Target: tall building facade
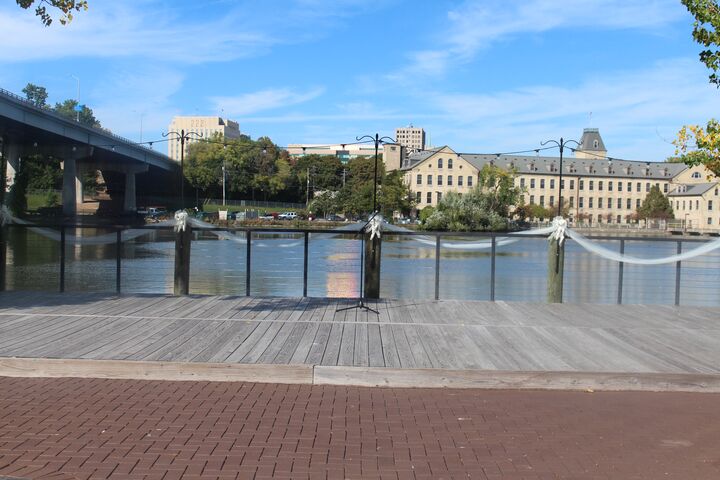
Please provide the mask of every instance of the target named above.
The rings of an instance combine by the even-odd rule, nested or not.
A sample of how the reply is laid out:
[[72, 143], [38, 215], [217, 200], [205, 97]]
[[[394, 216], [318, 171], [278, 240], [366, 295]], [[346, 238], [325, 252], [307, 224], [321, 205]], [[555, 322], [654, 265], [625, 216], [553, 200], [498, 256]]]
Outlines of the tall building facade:
[[425, 150], [425, 133], [424, 129], [417, 127], [413, 127], [413, 125], [409, 125], [408, 127], [402, 128], [397, 128], [395, 132], [396, 134], [396, 140], [398, 144], [405, 148], [408, 153]]
[[[215, 116], [176, 116], [172, 120], [168, 128], [168, 132], [177, 132], [179, 135], [183, 130], [186, 134], [190, 132], [197, 134], [189, 136], [186, 140], [185, 145], [186, 151], [188, 144], [199, 141], [198, 135], [203, 139], [207, 139], [218, 133], [227, 139], [232, 139], [239, 138], [241, 134], [238, 123], [234, 121]], [[170, 138], [168, 142], [168, 156], [176, 161], [180, 161], [181, 157], [181, 144], [180, 139]]]
[[466, 193], [477, 185], [479, 172], [485, 165], [492, 164], [515, 173], [515, 183], [523, 192], [522, 203], [557, 209], [562, 189], [562, 201], [571, 220], [592, 223], [626, 224], [635, 222], [635, 214], [654, 185], [670, 199], [677, 219], [684, 220], [690, 225], [707, 227], [720, 225], [720, 201], [718, 184], [704, 166], [689, 167], [682, 163], [655, 162], [619, 160], [608, 157], [597, 129], [586, 129], [587, 135], [574, 157], [564, 157], [561, 190], [559, 157], [532, 155], [459, 154], [447, 146], [411, 154], [401, 167], [405, 181], [413, 191], [418, 209], [435, 205], [449, 192]]

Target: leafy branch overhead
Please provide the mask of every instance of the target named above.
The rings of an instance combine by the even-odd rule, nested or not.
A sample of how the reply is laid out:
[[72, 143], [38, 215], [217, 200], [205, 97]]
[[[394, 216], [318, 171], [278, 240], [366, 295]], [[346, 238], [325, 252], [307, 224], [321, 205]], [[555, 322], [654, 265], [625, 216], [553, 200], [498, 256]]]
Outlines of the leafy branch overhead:
[[52, 15], [48, 12], [48, 7], [59, 10], [62, 14], [59, 19], [61, 24], [65, 25], [73, 20], [73, 12], [77, 12], [88, 9], [88, 4], [86, 0], [16, 0], [17, 4], [26, 10], [35, 5], [35, 14], [40, 17], [45, 26], [50, 26], [53, 21]]

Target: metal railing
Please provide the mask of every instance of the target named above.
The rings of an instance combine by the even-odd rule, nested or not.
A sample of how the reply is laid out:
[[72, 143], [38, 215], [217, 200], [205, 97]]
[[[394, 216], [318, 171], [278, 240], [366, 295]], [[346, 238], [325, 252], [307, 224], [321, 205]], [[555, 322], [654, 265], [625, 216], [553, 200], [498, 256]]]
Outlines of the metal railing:
[[[547, 235], [533, 234], [522, 234], [510, 232], [439, 232], [385, 231], [382, 239], [389, 237], [409, 238], [420, 236], [434, 239], [434, 300], [441, 299], [442, 240], [450, 238], [488, 239], [490, 243], [489, 254], [490, 267], [489, 278], [489, 301], [496, 301], [498, 239], [514, 238], [523, 239], [545, 239]], [[253, 260], [252, 249], [254, 235], [270, 235], [277, 234], [302, 236], [303, 248], [302, 296], [308, 296], [309, 246], [311, 234], [329, 234], [355, 237], [359, 242], [360, 236], [355, 232], [346, 230], [326, 229], [271, 228], [234, 228], [218, 227], [193, 227], [193, 232], [223, 232], [236, 235], [245, 233], [245, 294], [250, 297], [252, 282]], [[11, 224], [7, 226], [16, 229], [45, 228], [58, 229], [60, 234], [59, 283], [59, 291], [64, 293], [66, 286], [66, 265], [67, 231], [88, 228], [115, 232], [116, 238], [114, 243], [115, 257], [115, 291], [121, 294], [122, 286], [123, 243], [122, 232], [129, 229], [142, 229], [158, 231], [172, 232], [172, 227], [153, 225], [131, 226], [124, 225], [52, 224], [37, 224], [29, 225]], [[619, 242], [619, 253], [625, 253], [627, 242], [651, 242], [676, 244], [675, 252], [682, 253], [684, 243], [702, 243], [702, 238], [634, 237], [592, 236], [592, 240], [610, 240]], [[680, 305], [681, 297], [682, 262], [676, 261], [674, 272], [674, 305]], [[624, 263], [620, 262], [618, 266], [617, 289], [616, 294], [617, 304], [622, 304], [626, 273]]]

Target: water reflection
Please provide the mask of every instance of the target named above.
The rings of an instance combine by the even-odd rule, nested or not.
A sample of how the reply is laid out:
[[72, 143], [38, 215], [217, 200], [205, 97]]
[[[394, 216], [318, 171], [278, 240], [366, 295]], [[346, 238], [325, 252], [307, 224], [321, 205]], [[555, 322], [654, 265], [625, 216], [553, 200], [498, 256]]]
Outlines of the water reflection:
[[[251, 295], [301, 296], [303, 288], [303, 234], [253, 234], [251, 256]], [[360, 242], [351, 235], [311, 234], [308, 247], [308, 295], [320, 297], [354, 297], [359, 294]], [[191, 293], [244, 295], [246, 290], [246, 246], [243, 233], [235, 240], [219, 240], [210, 233], [196, 233], [191, 256]], [[418, 242], [410, 238], [387, 235], [383, 238], [381, 284], [381, 296], [389, 298], [435, 298], [435, 247]], [[511, 244], [496, 246], [495, 300], [544, 302], [546, 293], [547, 243], [545, 239], [527, 238]], [[150, 231], [147, 235], [122, 243], [121, 291], [136, 293], [172, 293], [175, 240], [171, 231]], [[26, 229], [12, 227], [9, 231], [7, 285], [12, 290], [58, 290], [60, 244]], [[565, 271], [565, 299], [569, 302], [616, 303], [618, 295], [619, 264], [588, 253], [570, 241], [567, 245]], [[489, 250], [461, 251], [441, 248], [440, 281], [440, 299], [490, 300], [491, 282], [491, 258]], [[110, 245], [66, 246], [66, 291], [115, 291], [116, 246]], [[676, 264], [657, 266], [624, 266], [622, 297], [625, 303], [674, 304]], [[720, 305], [720, 254], [715, 252], [681, 264], [681, 304]], [[625, 253], [647, 257], [661, 257], [676, 253], [676, 242], [626, 241]], [[605, 247], [619, 250], [619, 241], [604, 241]], [[84, 235], [101, 235], [108, 231], [86, 229]]]

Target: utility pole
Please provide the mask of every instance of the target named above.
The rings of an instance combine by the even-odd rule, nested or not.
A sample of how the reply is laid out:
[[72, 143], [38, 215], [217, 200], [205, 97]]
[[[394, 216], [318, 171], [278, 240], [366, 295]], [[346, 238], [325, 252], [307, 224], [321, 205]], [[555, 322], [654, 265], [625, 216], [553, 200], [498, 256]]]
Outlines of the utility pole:
[[181, 144], [180, 176], [181, 208], [184, 208], [185, 204], [184, 199], [185, 199], [184, 194], [184, 153], [186, 140], [189, 140], [194, 137], [198, 139], [202, 138], [204, 135], [194, 132], [186, 132], [182, 128], [180, 133], [174, 131], [163, 133], [163, 137], [167, 137], [170, 135], [175, 135], [175, 140], [180, 140]]
[[307, 167], [306, 177], [306, 209], [309, 205], [309, 197], [310, 179], [310, 169], [311, 168]]

